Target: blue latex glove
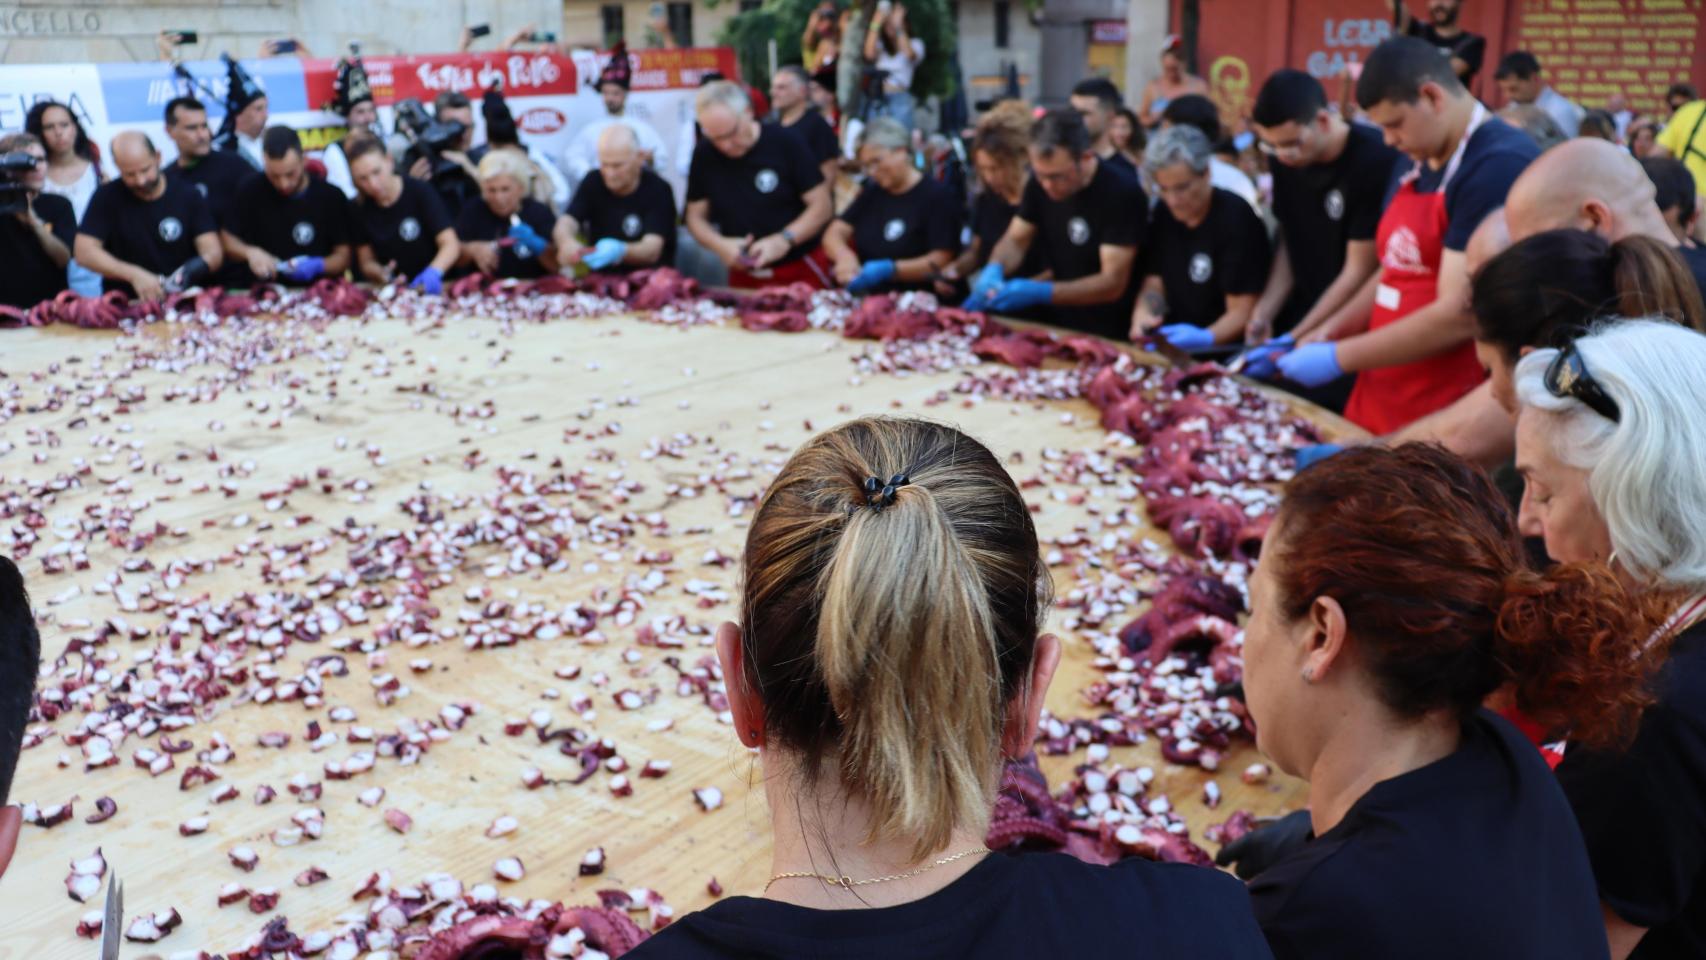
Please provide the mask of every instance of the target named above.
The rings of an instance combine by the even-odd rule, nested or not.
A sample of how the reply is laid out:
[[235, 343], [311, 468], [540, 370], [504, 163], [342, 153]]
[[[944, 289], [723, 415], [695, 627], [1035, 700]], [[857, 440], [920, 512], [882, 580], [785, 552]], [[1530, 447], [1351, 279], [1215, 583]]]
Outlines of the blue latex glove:
[[1246, 376], [1258, 379], [1269, 380], [1278, 374], [1277, 358], [1292, 349], [1295, 342], [1291, 334], [1287, 334], [1257, 346], [1247, 349], [1243, 355], [1244, 363], [1240, 372]]
[[965, 309], [986, 309], [990, 297], [1005, 281], [1004, 271], [1000, 265], [992, 262], [986, 265], [974, 278], [970, 288], [970, 294], [961, 306]]
[[1014, 313], [1031, 307], [1051, 303], [1053, 294], [1053, 282], [1026, 279], [1013, 279], [1002, 283], [988, 300], [988, 310], [1000, 313]]
[[414, 288], [429, 294], [443, 294], [443, 276], [441, 271], [435, 267], [429, 265], [415, 277], [411, 285]]
[[1173, 346], [1182, 350], [1190, 350], [1211, 346], [1215, 339], [1209, 329], [1186, 323], [1179, 323], [1163, 326], [1159, 329], [1158, 333]]
[[531, 226], [525, 223], [519, 223], [512, 226], [506, 236], [515, 241], [513, 249], [517, 257], [524, 259], [531, 259], [544, 252], [548, 245], [547, 241], [536, 232]]
[[1312, 343], [1297, 348], [1279, 357], [1277, 363], [1280, 373], [1289, 380], [1306, 387], [1318, 387], [1342, 377], [1344, 373], [1337, 359], [1335, 343]]
[[299, 283], [307, 283], [321, 276], [324, 272], [324, 258], [312, 256], [299, 256], [287, 261], [287, 265], [283, 273], [286, 278]]
[[856, 276], [846, 284], [846, 289], [851, 293], [865, 293], [892, 280], [896, 273], [896, 262], [889, 259], [864, 262]]
[[1304, 447], [1296, 451], [1296, 469], [1300, 471], [1315, 463], [1328, 458], [1340, 452], [1345, 448], [1341, 444], [1323, 443]]
[[597, 241], [591, 252], [583, 254], [581, 262], [594, 271], [604, 270], [621, 262], [625, 256], [628, 248], [627, 243], [615, 238], [605, 238]]

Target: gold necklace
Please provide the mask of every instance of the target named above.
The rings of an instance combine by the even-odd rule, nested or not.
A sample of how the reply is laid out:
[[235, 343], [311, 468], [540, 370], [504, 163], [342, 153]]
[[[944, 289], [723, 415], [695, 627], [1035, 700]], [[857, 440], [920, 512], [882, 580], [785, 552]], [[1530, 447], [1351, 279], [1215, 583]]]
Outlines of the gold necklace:
[[938, 859], [929, 864], [904, 873], [866, 879], [855, 880], [848, 876], [838, 876], [809, 872], [787, 872], [774, 875], [766, 884], [763, 892], [767, 893], [771, 885], [779, 880], [797, 878], [811, 878], [820, 880], [830, 885], [847, 889], [859, 886], [911, 878], [936, 868], [976, 854], [989, 852], [988, 847], [979, 847]]

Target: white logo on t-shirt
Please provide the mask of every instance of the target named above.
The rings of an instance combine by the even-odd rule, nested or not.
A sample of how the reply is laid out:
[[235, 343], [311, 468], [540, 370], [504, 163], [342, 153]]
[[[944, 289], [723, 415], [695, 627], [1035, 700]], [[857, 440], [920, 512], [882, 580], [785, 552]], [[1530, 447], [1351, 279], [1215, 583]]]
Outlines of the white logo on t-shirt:
[[625, 216], [622, 221], [621, 228], [624, 235], [631, 238], [639, 236], [642, 228], [641, 218], [637, 214], [631, 213]]
[[183, 232], [182, 222], [175, 217], [168, 216], [158, 222], [158, 234], [161, 240], [167, 242], [173, 242], [180, 238]]
[[291, 232], [292, 239], [300, 246], [307, 246], [313, 242], [316, 234], [314, 227], [310, 222], [302, 221], [294, 225]]
[[1333, 188], [1324, 197], [1324, 210], [1328, 217], [1335, 222], [1342, 219], [1345, 209], [1343, 196], [1340, 190]]
[[884, 225], [883, 232], [884, 239], [890, 242], [898, 241], [906, 233], [906, 224], [904, 220], [899, 218], [895, 218], [890, 220]]
[[1082, 246], [1090, 240], [1090, 227], [1084, 218], [1075, 216], [1068, 221], [1067, 228], [1067, 235], [1071, 243]]
[[1192, 281], [1199, 284], [1205, 283], [1212, 277], [1213, 271], [1212, 259], [1206, 253], [1198, 252], [1191, 257], [1188, 269], [1189, 276]]
[[755, 186], [760, 193], [768, 194], [774, 191], [779, 185], [779, 175], [773, 170], [767, 168], [759, 171], [754, 179]]
[[421, 227], [419, 221], [413, 217], [405, 217], [398, 225], [398, 235], [404, 242], [411, 242], [417, 239], [421, 234]]
[[195, 183], [195, 188], [203, 198], [206, 198], [208, 194], [207, 186], [202, 183]]

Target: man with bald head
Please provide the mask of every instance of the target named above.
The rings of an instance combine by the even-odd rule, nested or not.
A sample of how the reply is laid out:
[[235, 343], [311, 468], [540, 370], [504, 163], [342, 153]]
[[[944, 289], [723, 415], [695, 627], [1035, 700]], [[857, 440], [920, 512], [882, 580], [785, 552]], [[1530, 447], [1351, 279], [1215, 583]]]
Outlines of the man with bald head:
[[598, 165], [579, 182], [564, 217], [558, 223], [554, 235], [566, 263], [578, 260], [594, 271], [630, 272], [637, 269], [675, 264], [676, 210], [672, 188], [646, 165], [641, 144], [631, 128], [620, 123], [606, 127], [596, 142]]
[[1584, 138], [1567, 142], [1542, 155], [1513, 183], [1507, 199], [1506, 216], [1512, 240], [1519, 240], [1548, 229], [1571, 228], [1592, 231], [1611, 243], [1633, 235], [1652, 237], [1678, 252], [1706, 296], [1706, 249], [1682, 246], [1670, 230], [1656, 201], [1656, 189], [1640, 162], [1620, 147], [1603, 140]]
[[182, 181], [171, 181], [162, 175], [158, 151], [145, 134], [129, 130], [113, 138], [110, 156], [122, 176], [99, 187], [92, 197], [76, 236], [74, 255], [77, 261], [103, 276], [105, 290], [120, 290], [146, 300], [158, 300], [166, 293], [199, 284], [223, 263], [216, 223], [206, 201], [194, 187]]

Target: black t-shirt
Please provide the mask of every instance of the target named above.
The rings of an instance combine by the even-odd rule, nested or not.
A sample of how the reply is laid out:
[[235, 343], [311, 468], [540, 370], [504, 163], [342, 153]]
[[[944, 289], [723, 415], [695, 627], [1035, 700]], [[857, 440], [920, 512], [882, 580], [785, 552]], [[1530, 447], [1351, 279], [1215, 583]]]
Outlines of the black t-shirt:
[[[972, 203], [972, 234], [978, 239], [980, 253], [986, 263], [1019, 208], [1009, 203], [992, 189], [985, 187]], [[1032, 277], [1047, 269], [1043, 261], [1041, 242], [1033, 242], [1027, 251], [1020, 267], [1012, 273], [1011, 277]]]
[[1676, 249], [1693, 276], [1701, 293], [1702, 297], [1706, 297], [1706, 248], [1684, 244]]
[[1278, 161], [1270, 164], [1273, 181], [1273, 212], [1278, 222], [1294, 278], [1289, 312], [1294, 322], [1308, 312], [1343, 270], [1347, 243], [1355, 241], [1373, 241], [1384, 206], [1387, 190], [1400, 154], [1384, 143], [1380, 130], [1352, 122], [1343, 152], [1332, 162], [1294, 169]]
[[[0, 214], [0, 280], [0, 304], [28, 308], [54, 297], [67, 288], [67, 268], [58, 265], [48, 256], [34, 227], [23, 223], [14, 215]], [[53, 236], [73, 252], [77, 224], [73, 207], [64, 196], [40, 193], [31, 203], [36, 217], [48, 225]]]
[[[136, 197], [122, 181], [111, 181], [99, 187], [92, 197], [77, 231], [101, 241], [106, 251], [120, 260], [162, 276], [170, 274], [196, 254], [195, 238], [218, 230], [206, 200], [191, 186], [165, 179], [165, 192], [156, 200], [146, 202]], [[103, 289], [131, 292], [130, 284], [104, 277]]]
[[[671, 186], [657, 174], [648, 169], [642, 171], [640, 181], [634, 191], [625, 196], [617, 196], [608, 189], [599, 170], [593, 170], [578, 184], [566, 213], [574, 218], [589, 242], [612, 237], [633, 244], [649, 234], [661, 235], [664, 244], [658, 265], [671, 266], [675, 263], [677, 241], [675, 200]], [[626, 272], [636, 268], [618, 265], [611, 269]]]
[[1650, 929], [1632, 954], [1632, 960], [1663, 960], [1706, 957], [1706, 622], [1678, 635], [1657, 680], [1657, 702], [1644, 712], [1634, 741], [1627, 750], [1602, 753], [1571, 747], [1556, 771], [1585, 839], [1601, 898], [1622, 920]]
[[306, 185], [297, 195], [287, 197], [279, 193], [263, 174], [254, 174], [244, 181], [239, 190], [229, 230], [246, 244], [260, 247], [282, 262], [300, 256], [327, 257], [338, 245], [351, 243], [350, 205], [346, 196], [338, 189], [311, 175], [306, 177]]
[[[873, 182], [866, 184], [853, 202], [838, 218], [853, 227], [853, 248], [862, 262], [885, 259], [898, 260], [915, 258], [937, 250], [959, 253], [962, 213], [947, 186], [923, 176], [913, 188], [900, 195], [893, 194]], [[914, 289], [925, 289], [931, 285], [927, 282], [913, 285]]]
[[1278, 960], [1427, 960], [1485, 958], [1504, 960], [1604, 960], [1608, 950], [1591, 868], [1571, 808], [1539, 752], [1512, 724], [1483, 709], [1465, 723], [1459, 749], [1441, 760], [1374, 785], [1356, 801], [1339, 824], [1256, 877], [1249, 885], [1257, 917]]
[[252, 166], [236, 154], [213, 150], [209, 155], [187, 169], [176, 161], [164, 170], [167, 179], [192, 185], [207, 202], [217, 224], [223, 227], [231, 225], [231, 215], [239, 191], [248, 178], [256, 172]]
[[[739, 158], [730, 158], [707, 140], [702, 140], [695, 149], [688, 178], [687, 201], [709, 200], [710, 218], [724, 236], [762, 238], [780, 232], [806, 209], [803, 195], [823, 182], [822, 172], [802, 141], [776, 124], [768, 122], [761, 124], [760, 136], [748, 152]], [[803, 238], [785, 260], [797, 259], [816, 245], [817, 237]]]
[[1133, 957], [1258, 960], [1271, 956], [1252, 917], [1247, 893], [1233, 877], [1208, 868], [1133, 859], [1109, 867], [1086, 864], [1062, 853], [992, 854], [947, 887], [911, 903], [875, 909], [819, 910], [753, 897], [732, 897], [680, 918], [624, 956], [633, 960], [684, 960], [784, 958], [879, 958], [896, 960], [1071, 958], [1077, 960]]
[[1460, 58], [1467, 66], [1467, 71], [1458, 78], [1468, 84], [1479, 72], [1482, 66], [1486, 49], [1486, 40], [1483, 36], [1466, 31], [1449, 38], [1440, 36], [1433, 24], [1411, 19], [1407, 35], [1417, 37], [1434, 46], [1445, 56]]
[[1155, 207], [1143, 268], [1144, 274], [1162, 277], [1169, 323], [1188, 323], [1202, 328], [1211, 325], [1225, 313], [1227, 295], [1260, 294], [1264, 289], [1270, 264], [1271, 250], [1266, 228], [1244, 199], [1225, 190], [1214, 187], [1206, 219], [1192, 229], [1176, 219], [1164, 202]]
[[815, 107], [807, 109], [800, 119], [791, 124], [781, 124], [782, 128], [797, 137], [806, 147], [813, 160], [820, 165], [825, 161], [840, 157], [839, 143], [834, 129]]
[[[1031, 247], [1041, 247], [1043, 262], [1056, 281], [1093, 276], [1101, 271], [1100, 246], [1138, 247], [1146, 241], [1149, 204], [1140, 184], [1098, 162], [1096, 172], [1087, 185], [1064, 201], [1052, 201], [1035, 178], [1027, 182], [1016, 214], [1037, 228]], [[1080, 307], [1049, 307], [1045, 319], [1059, 325], [1121, 339], [1128, 333], [1140, 265], [1134, 261], [1131, 280], [1123, 296], [1109, 303]]]
[[[459, 240], [467, 242], [489, 242], [503, 240], [511, 228], [510, 217], [496, 217], [482, 199], [476, 199], [465, 205], [455, 225]], [[499, 247], [498, 278], [532, 279], [544, 276], [546, 272], [538, 257], [523, 259], [518, 257], [511, 246]], [[530, 198], [524, 198], [518, 212], [520, 219], [547, 241], [551, 243], [556, 218], [549, 208]]]
[[1139, 180], [1139, 172], [1137, 166], [1123, 153], [1117, 150], [1108, 156], [1101, 159], [1100, 163], [1119, 173], [1127, 176], [1135, 182]]
[[398, 273], [411, 279], [430, 265], [438, 253], [437, 234], [454, 226], [437, 192], [425, 183], [405, 177], [401, 194], [390, 207], [382, 207], [370, 197], [362, 194], [354, 204], [352, 214], [352, 239], [358, 244], [371, 246], [375, 257], [380, 264], [396, 262]]

